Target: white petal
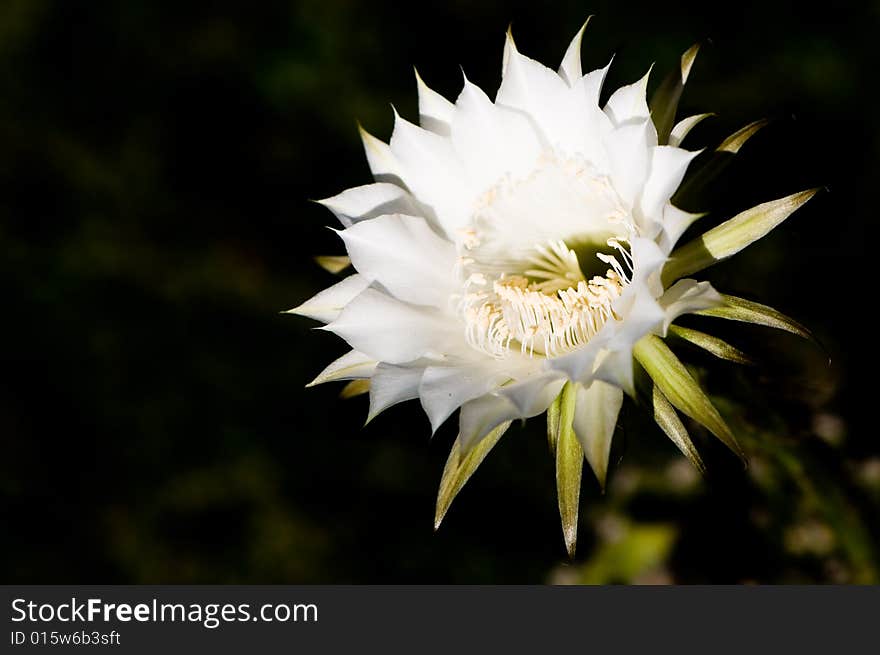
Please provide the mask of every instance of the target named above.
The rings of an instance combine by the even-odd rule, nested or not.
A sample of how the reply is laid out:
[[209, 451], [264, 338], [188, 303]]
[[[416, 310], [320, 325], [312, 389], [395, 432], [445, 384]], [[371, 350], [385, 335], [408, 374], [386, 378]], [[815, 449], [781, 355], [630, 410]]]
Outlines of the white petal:
[[375, 360], [357, 351], [353, 350], [339, 358], [326, 367], [315, 379], [305, 386], [309, 387], [328, 382], [340, 380], [366, 379], [371, 377], [377, 365]]
[[634, 395], [633, 364], [632, 349], [636, 342], [646, 335], [659, 331], [665, 315], [658, 303], [649, 293], [643, 292], [635, 295], [633, 303], [623, 321], [619, 322], [613, 338], [608, 341], [607, 348], [601, 361], [594, 374], [595, 378], [621, 388], [630, 395]]
[[406, 185], [421, 202], [433, 209], [441, 226], [450, 237], [470, 219], [469, 210], [473, 195], [459, 160], [448, 139], [414, 125], [401, 117], [395, 111], [395, 125], [390, 144], [391, 151], [399, 163], [402, 177]]
[[424, 372], [424, 367], [402, 367], [384, 363], [377, 366], [370, 383], [370, 407], [367, 422], [392, 405], [417, 398], [420, 381]]
[[[632, 122], [615, 128], [603, 138], [614, 186], [620, 196], [630, 207], [634, 206], [647, 178], [650, 163], [649, 156], [650, 148], [656, 144], [656, 133], [650, 119]], [[652, 133], [654, 140], [652, 144]]]
[[457, 100], [451, 127], [451, 138], [453, 146], [460, 157], [466, 172], [474, 182], [475, 187], [484, 191], [496, 183], [507, 174], [517, 177], [526, 175], [533, 169], [542, 149], [539, 133], [525, 116], [506, 107], [494, 105], [482, 90], [465, 79], [464, 87]]
[[445, 136], [449, 134], [449, 126], [454, 109], [453, 103], [428, 87], [416, 70], [415, 75], [417, 80], [420, 126], [437, 134]]
[[445, 308], [453, 291], [456, 252], [452, 243], [438, 236], [422, 217], [393, 214], [358, 223], [339, 233], [343, 239], [354, 266], [367, 280], [378, 282], [395, 296], [407, 302]]
[[612, 439], [623, 399], [623, 392], [618, 388], [597, 380], [586, 388], [581, 385], [577, 385], [575, 413], [573, 423], [574, 430], [585, 455], [602, 487], [604, 488]]
[[592, 339], [572, 352], [560, 357], [546, 360], [548, 368], [562, 372], [572, 381], [577, 381], [587, 384], [592, 380], [597, 361], [604, 345], [612, 335], [615, 328], [615, 322], [609, 320]]
[[633, 258], [634, 268], [631, 283], [624, 292], [625, 297], [628, 291], [635, 294], [639, 289], [639, 285], [644, 284], [650, 292], [651, 296], [655, 298], [662, 294], [663, 290], [660, 278], [660, 273], [667, 260], [666, 254], [653, 240], [641, 237], [636, 237], [630, 240], [630, 251]]
[[519, 413], [516, 407], [505, 397], [488, 394], [464, 404], [460, 412], [458, 441], [463, 455], [467, 454], [475, 445], [493, 429], [503, 423], [519, 417]]
[[349, 227], [354, 223], [386, 214], [399, 213], [413, 215], [419, 215], [423, 213], [417, 203], [407, 191], [397, 185], [388, 183], [375, 183], [366, 185], [350, 188], [337, 195], [318, 202], [332, 211], [345, 227]]
[[581, 50], [582, 38], [585, 30], [590, 19], [588, 18], [572, 40], [566, 51], [559, 70], [560, 75], [571, 87], [582, 77]]
[[488, 394], [466, 403], [461, 408], [459, 438], [463, 453], [467, 453], [481, 439], [493, 429], [502, 423], [519, 418], [529, 418], [545, 412], [564, 386], [565, 380], [556, 372], [548, 372], [521, 383], [502, 388], [496, 393]]
[[464, 454], [468, 452], [478, 441], [494, 428], [504, 422], [518, 418], [529, 418], [545, 412], [564, 386], [566, 380], [559, 376], [559, 372], [546, 372], [523, 382], [504, 387], [494, 394], [488, 394], [464, 404], [460, 414], [460, 429], [459, 436]]
[[629, 122], [640, 122], [651, 117], [647, 102], [646, 93], [647, 85], [650, 74], [650, 69], [641, 79], [634, 83], [617, 89], [610, 97], [604, 109], [605, 112], [617, 127]]
[[496, 394], [508, 398], [517, 409], [520, 417], [527, 418], [544, 412], [558, 395], [567, 380], [556, 371], [550, 370], [513, 384], [500, 388]]
[[725, 304], [720, 294], [713, 288], [709, 282], [698, 282], [692, 279], [683, 279], [678, 281], [666, 291], [659, 301], [665, 312], [663, 331], [664, 337], [670, 325], [675, 319], [686, 313], [691, 313]]
[[337, 320], [323, 328], [340, 336], [354, 348], [379, 361], [395, 364], [411, 362], [423, 356], [441, 357], [444, 350], [463, 340], [459, 327], [436, 309], [412, 305], [396, 299], [376, 289], [367, 288], [342, 311]]
[[662, 285], [658, 275], [667, 258], [654, 241], [636, 236], [630, 243], [635, 267], [631, 282], [614, 304], [614, 312], [623, 318], [618, 321], [609, 321], [603, 329], [608, 329], [601, 361], [595, 371], [594, 377], [619, 387], [630, 394], [634, 394], [633, 379], [632, 348], [636, 342], [649, 333], [654, 333], [662, 328], [665, 312], [656, 299], [662, 292]]
[[660, 246], [664, 253], [670, 253], [677, 242], [694, 221], [706, 214], [697, 214], [686, 212], [674, 206], [668, 202], [663, 209], [663, 231], [660, 241]]
[[392, 153], [388, 144], [375, 137], [359, 126], [359, 129], [369, 166], [376, 182], [385, 182], [404, 187], [400, 173], [400, 164]]
[[367, 278], [358, 274], [353, 274], [334, 285], [320, 292], [306, 302], [286, 312], [309, 317], [327, 323], [336, 319], [340, 313], [352, 300], [369, 286], [370, 282]]
[[[588, 73], [581, 78], [580, 88], [585, 96], [589, 105], [598, 108], [598, 105], [605, 79], [613, 61], [613, 57], [604, 68], [595, 70]], [[603, 117], [613, 126], [605, 113], [601, 112]]]
[[691, 161], [701, 152], [699, 151], [690, 152], [676, 147], [666, 146], [657, 146], [652, 149], [648, 177], [642, 192], [641, 207], [643, 214], [649, 217], [661, 218], [663, 208], [678, 188]]
[[672, 129], [667, 143], [671, 146], [679, 146], [683, 140], [692, 129], [704, 119], [713, 115], [712, 113], [705, 113], [687, 117], [678, 122]]
[[608, 170], [608, 159], [603, 144], [603, 138], [614, 129], [614, 125], [598, 105], [603, 83], [611, 64], [605, 67], [588, 73], [575, 82], [560, 103], [560, 110], [565, 110], [559, 124], [565, 124], [570, 144], [565, 144], [564, 151], [581, 155], [601, 170]]
[[506, 382], [509, 376], [489, 367], [476, 365], [433, 366], [426, 369], [419, 390], [419, 395], [423, 407], [431, 422], [432, 430], [436, 431], [443, 422], [457, 409], [465, 403], [485, 394]]
[[573, 124], [565, 116], [567, 107], [565, 100], [571, 90], [566, 82], [555, 72], [536, 61], [522, 55], [518, 52], [509, 33], [504, 53], [506, 61], [502, 75], [502, 82], [496, 96], [496, 104], [502, 105], [523, 111], [534, 119], [543, 134], [547, 137], [548, 145], [558, 143], [566, 144], [566, 128]]

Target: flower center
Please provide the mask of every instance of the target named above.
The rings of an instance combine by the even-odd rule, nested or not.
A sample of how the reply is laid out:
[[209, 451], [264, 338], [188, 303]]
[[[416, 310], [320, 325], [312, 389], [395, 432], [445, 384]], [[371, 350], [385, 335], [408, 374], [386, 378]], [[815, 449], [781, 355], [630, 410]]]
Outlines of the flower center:
[[612, 305], [628, 282], [632, 265], [627, 240], [635, 231], [630, 215], [606, 177], [597, 173], [588, 162], [544, 155], [531, 175], [521, 180], [503, 179], [485, 194], [475, 208], [470, 226], [461, 232], [458, 239], [459, 265], [462, 292], [457, 298], [457, 307], [464, 322], [467, 340], [472, 346], [498, 358], [515, 349], [530, 356], [556, 357], [589, 341], [614, 314]]

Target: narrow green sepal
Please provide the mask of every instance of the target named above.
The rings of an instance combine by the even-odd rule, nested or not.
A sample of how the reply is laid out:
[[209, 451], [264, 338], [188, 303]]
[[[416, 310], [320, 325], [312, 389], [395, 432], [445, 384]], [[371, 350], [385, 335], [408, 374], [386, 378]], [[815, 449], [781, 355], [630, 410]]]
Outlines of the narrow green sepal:
[[434, 526], [435, 530], [439, 528], [453, 500], [510, 426], [510, 422], [506, 422], [494, 429], [472, 447], [466, 456], [461, 457], [461, 446], [459, 437], [454, 443], [442, 474], [436, 505]]
[[702, 474], [706, 474], [706, 468], [683, 423], [673, 407], [660, 389], [654, 384], [652, 394], [652, 406], [655, 421], [658, 425], [670, 439], [688, 459]]
[[370, 388], [370, 379], [357, 379], [349, 382], [344, 386], [340, 393], [340, 398], [346, 399], [358, 396], [369, 392]]
[[731, 295], [721, 294], [725, 304], [720, 306], [695, 312], [699, 315], [719, 318], [765, 326], [785, 331], [815, 342], [814, 337], [808, 329], [799, 323], [771, 307]]
[[668, 285], [678, 279], [691, 275], [735, 254], [767, 234], [815, 195], [818, 189], [811, 189], [761, 204], [740, 213], [672, 252], [662, 274], [664, 285]]
[[680, 411], [700, 423], [745, 461], [745, 455], [731, 431], [707, 396], [682, 363], [668, 347], [663, 340], [655, 335], [648, 335], [635, 344], [633, 351], [635, 357], [671, 404]]
[[671, 201], [675, 206], [687, 211], [695, 211], [706, 206], [707, 192], [712, 184], [728, 166], [745, 143], [768, 123], [764, 119], [749, 124], [735, 132], [724, 140], [716, 149], [697, 158], [690, 168], [687, 176], [673, 196]]
[[726, 153], [737, 154], [744, 144], [761, 129], [767, 125], [769, 121], [765, 119], [760, 119], [749, 124], [738, 130], [728, 137], [717, 147], [716, 152], [721, 153], [728, 152]]
[[557, 493], [560, 516], [566, 549], [569, 557], [573, 559], [576, 547], [579, 499], [584, 459], [584, 453], [574, 431], [573, 425], [576, 402], [576, 383], [567, 382], [557, 398], [559, 402], [559, 415], [555, 440]]
[[670, 134], [673, 126], [677, 109], [681, 96], [700, 46], [699, 44], [695, 44], [682, 55], [677, 69], [672, 71], [663, 81], [652, 96], [650, 103], [650, 111], [658, 136], [658, 144], [663, 145], [668, 143]]
[[317, 256], [313, 259], [320, 267], [329, 272], [334, 274], [338, 274], [345, 270], [352, 265], [349, 256]]
[[737, 363], [747, 365], [754, 365], [755, 362], [742, 351], [731, 345], [721, 339], [697, 330], [674, 325], [669, 327], [669, 332], [682, 339], [705, 350], [718, 358]]
[[555, 457], [557, 440], [560, 422], [562, 393], [560, 393], [547, 410], [547, 431], [548, 443], [551, 452]]

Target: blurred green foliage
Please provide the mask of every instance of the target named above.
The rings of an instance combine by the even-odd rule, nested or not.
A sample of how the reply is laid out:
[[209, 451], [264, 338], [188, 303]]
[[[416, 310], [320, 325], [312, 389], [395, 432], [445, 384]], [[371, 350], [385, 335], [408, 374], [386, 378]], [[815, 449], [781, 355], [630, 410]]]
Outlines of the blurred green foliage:
[[[6, 0], [0, 3], [0, 280], [3, 304], [0, 404], [0, 502], [4, 582], [262, 582], [877, 582], [880, 533], [880, 455], [869, 394], [872, 333], [867, 228], [875, 223], [878, 136], [875, 38], [880, 17], [878, 2], [839, 3], [833, 12], [812, 12], [797, 3], [611, 3], [448, 2], [436, 5], [322, 0], [210, 3]], [[354, 121], [385, 138], [391, 129], [390, 101], [408, 118], [417, 116], [413, 64], [431, 86], [454, 98], [461, 83], [459, 65], [490, 93], [498, 83], [503, 32], [511, 21], [523, 52], [554, 64], [589, 13], [597, 14], [585, 37], [585, 67], [599, 67], [616, 53], [607, 88], [637, 79], [652, 60], [664, 72], [694, 40], [705, 41], [681, 104], [682, 113], [718, 111], [687, 139], [691, 148], [714, 144], [754, 118], [771, 118], [714, 189], [705, 227], [753, 204], [813, 186], [830, 187], [771, 236], [708, 274], [719, 289], [776, 306], [814, 329], [827, 352], [786, 336], [694, 318], [693, 328], [711, 329], [764, 363], [744, 370], [681, 346], [751, 455], [748, 469], [701, 431], [693, 429], [711, 472], [703, 481], [637, 407], [625, 406], [606, 495], [585, 480], [578, 558], [565, 563], [549, 454], [541, 421], [510, 430], [461, 494], [437, 534], [432, 531], [434, 493], [455, 429], [454, 420], [430, 442], [428, 424], [414, 403], [393, 409], [364, 428], [365, 398], [340, 401], [337, 388], [302, 388], [344, 346], [304, 320], [278, 315], [333, 281], [310, 257], [340, 252], [329, 213], [308, 201], [369, 180]]]

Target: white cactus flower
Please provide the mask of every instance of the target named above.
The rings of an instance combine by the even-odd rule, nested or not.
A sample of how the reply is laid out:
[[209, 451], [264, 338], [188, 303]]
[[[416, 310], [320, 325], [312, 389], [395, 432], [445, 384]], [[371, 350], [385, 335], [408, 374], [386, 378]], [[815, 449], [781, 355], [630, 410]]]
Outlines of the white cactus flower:
[[[437, 510], [438, 525], [454, 496], [512, 420], [548, 413], [549, 436], [557, 459], [559, 504], [567, 546], [573, 551], [583, 456], [604, 485], [611, 441], [624, 393], [635, 395], [634, 370], [636, 361], [654, 382], [649, 398], [658, 423], [697, 466], [703, 466], [673, 406], [703, 424], [738, 453], [738, 446], [723, 420], [663, 340], [679, 316], [696, 311], [804, 332], [797, 324], [766, 307], [718, 294], [710, 284], [683, 277], [734, 253], [766, 233], [812, 195], [808, 191], [750, 209], [675, 251], [676, 242], [698, 216], [681, 210], [671, 202], [697, 152], [681, 148], [681, 140], [703, 115], [672, 124], [676, 104], [697, 51], [694, 47], [682, 57], [681, 68], [662, 85], [649, 106], [646, 96], [648, 76], [613, 92], [604, 107], [598, 103], [607, 67], [583, 75], [580, 62], [582, 28], [569, 46], [558, 73], [519, 53], [509, 32], [503, 52], [502, 81], [494, 101], [468, 80], [454, 104], [428, 88], [418, 76], [420, 127], [397, 115], [389, 145], [361, 131], [374, 183], [349, 189], [323, 202], [342, 223], [340, 234], [355, 272], [292, 311], [319, 320], [351, 346], [350, 352], [328, 366], [313, 383], [355, 379], [348, 391], [370, 390], [370, 418], [397, 402], [418, 398], [435, 430], [460, 408], [458, 437], [444, 474]], [[712, 337], [683, 327], [676, 333], [727, 359], [740, 359], [740, 352]], [[752, 125], [727, 140], [708, 158], [730, 156], [760, 125]], [[333, 258], [337, 270], [349, 262]]]

